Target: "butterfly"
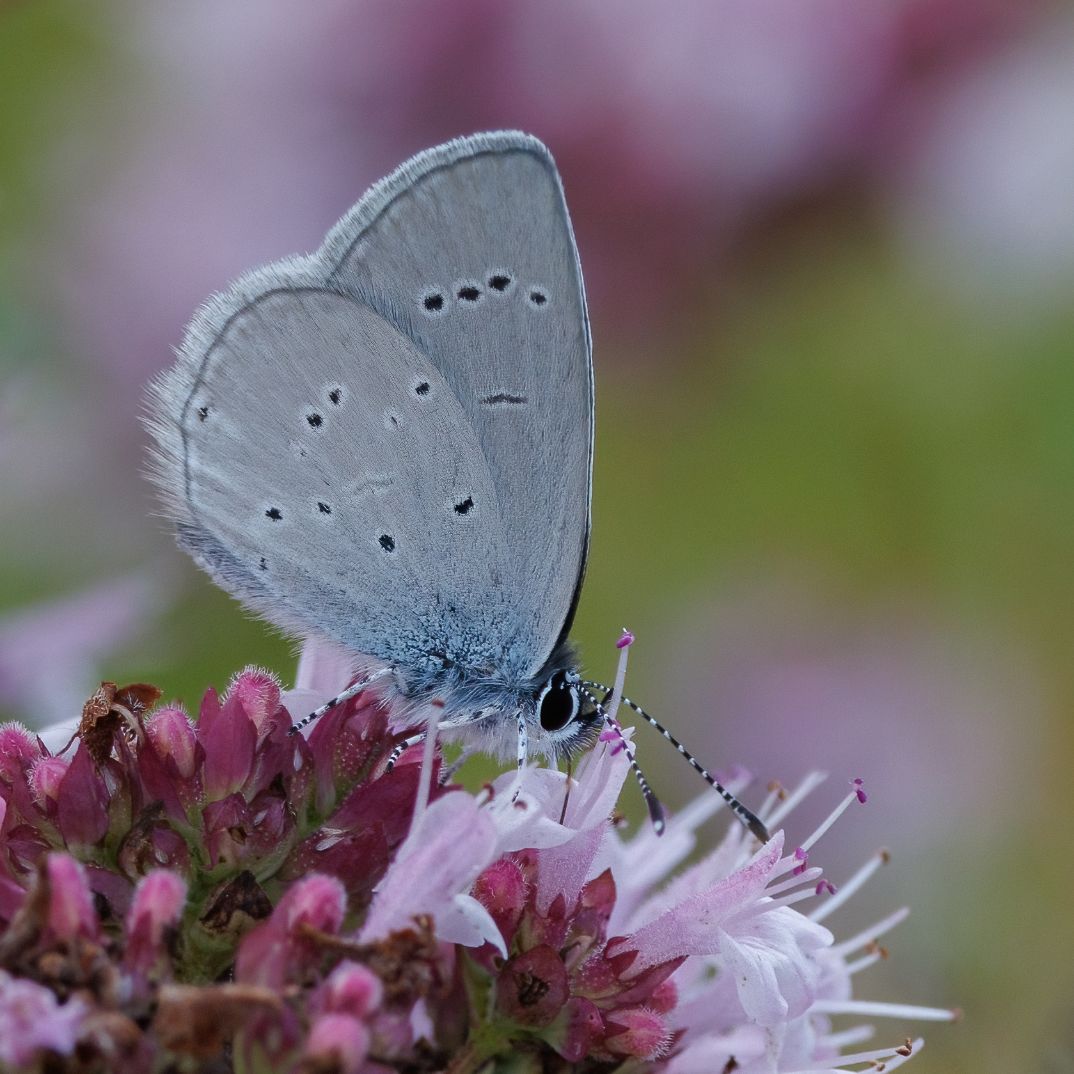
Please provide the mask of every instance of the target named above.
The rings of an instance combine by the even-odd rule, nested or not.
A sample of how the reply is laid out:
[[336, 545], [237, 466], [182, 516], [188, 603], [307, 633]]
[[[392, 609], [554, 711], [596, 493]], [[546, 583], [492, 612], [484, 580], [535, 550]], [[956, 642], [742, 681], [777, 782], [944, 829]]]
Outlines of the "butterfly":
[[[403, 706], [440, 706], [439, 734], [466, 736], [501, 756], [514, 748], [520, 773], [532, 751], [557, 760], [588, 746], [610, 722], [599, 693], [608, 687], [582, 677], [568, 636], [580, 594], [589, 546], [594, 417], [591, 335], [579, 257], [559, 175], [547, 147], [520, 132], [493, 132], [457, 139], [418, 154], [372, 187], [330, 232], [318, 252], [257, 268], [205, 304], [192, 320], [175, 365], [151, 386], [148, 425], [156, 444], [152, 471], [181, 544], [219, 585], [284, 631], [329, 639], [378, 666], [308, 718], [314, 718], [373, 682]], [[677, 746], [756, 834], [766, 835], [760, 821], [714, 780], [654, 718], [626, 702]], [[628, 746], [629, 758], [659, 829], [662, 812]]]

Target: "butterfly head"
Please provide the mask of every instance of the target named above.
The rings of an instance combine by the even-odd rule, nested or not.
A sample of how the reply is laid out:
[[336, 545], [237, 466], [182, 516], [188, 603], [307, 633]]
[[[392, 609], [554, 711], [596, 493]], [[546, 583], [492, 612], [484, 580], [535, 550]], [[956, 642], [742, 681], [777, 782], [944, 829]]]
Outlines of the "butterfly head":
[[589, 698], [578, 673], [572, 669], [559, 668], [544, 677], [533, 696], [534, 722], [539, 724], [542, 736], [549, 745], [551, 752], [558, 755], [571, 755], [590, 745], [600, 730], [602, 719], [595, 704]]

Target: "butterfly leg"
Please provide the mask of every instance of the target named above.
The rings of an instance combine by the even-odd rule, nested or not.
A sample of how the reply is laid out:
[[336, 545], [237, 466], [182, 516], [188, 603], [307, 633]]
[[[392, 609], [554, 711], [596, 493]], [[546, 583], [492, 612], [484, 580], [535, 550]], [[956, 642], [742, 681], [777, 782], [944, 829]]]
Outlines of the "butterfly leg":
[[338, 705], [355, 696], [371, 684], [389, 674], [394, 670], [390, 667], [385, 667], [354, 683], [338, 695], [330, 699], [292, 727], [289, 731], [289, 735], [294, 735]]
[[517, 716], [517, 773], [515, 781], [515, 788], [512, 795], [512, 800], [517, 799], [522, 790], [522, 781], [528, 757], [528, 731], [524, 713], [520, 710]]
[[426, 737], [426, 732], [422, 731], [405, 739], [395, 746], [389, 755], [386, 765], [385, 774], [391, 772], [398, 760], [407, 749], [424, 741]]
[[479, 751], [471, 747], [465, 747], [456, 760], [442, 769], [439, 781], [441, 787], [451, 781], [462, 766], [468, 759]]
[[[397, 744], [390, 753], [385, 770], [385, 774], [391, 771], [405, 751], [415, 745], [419, 744], [425, 740], [427, 732], [423, 731], [414, 734]], [[439, 727], [440, 731], [450, 730], [470, 725], [479, 721], [488, 715], [488, 710], [481, 709], [441, 723]], [[440, 777], [441, 785], [449, 781], [461, 765], [478, 750], [467, 747], [460, 756], [450, 767], [446, 767]]]

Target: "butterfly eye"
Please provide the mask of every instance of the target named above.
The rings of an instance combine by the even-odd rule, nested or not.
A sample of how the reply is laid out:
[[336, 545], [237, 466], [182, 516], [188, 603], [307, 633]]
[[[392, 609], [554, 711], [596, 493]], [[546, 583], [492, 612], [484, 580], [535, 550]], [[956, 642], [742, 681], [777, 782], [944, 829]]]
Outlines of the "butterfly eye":
[[551, 678], [538, 697], [539, 718], [542, 728], [547, 731], [558, 731], [563, 729], [578, 715], [580, 702], [577, 688], [567, 683], [565, 675], [561, 671]]

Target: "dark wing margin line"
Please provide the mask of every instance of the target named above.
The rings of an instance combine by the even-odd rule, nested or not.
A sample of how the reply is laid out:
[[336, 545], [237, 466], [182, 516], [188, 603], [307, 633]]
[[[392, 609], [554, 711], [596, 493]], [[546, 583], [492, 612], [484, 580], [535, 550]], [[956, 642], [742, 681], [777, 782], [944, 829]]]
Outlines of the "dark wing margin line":
[[356, 301], [362, 301], [355, 296], [342, 294], [328, 287], [319, 287], [311, 285], [298, 285], [291, 287], [282, 285], [271, 288], [251, 297], [241, 305], [233, 310], [216, 332], [210, 344], [205, 350], [198, 365], [195, 376], [179, 416], [179, 431], [183, 454], [182, 464], [183, 468], [184, 495], [192, 517], [198, 517], [191, 499], [191, 476], [189, 462], [187, 420], [194, 398], [204, 382], [208, 363], [221, 340], [237, 318], [253, 309], [263, 301], [281, 295], [296, 295], [304, 293], [326, 293]]

